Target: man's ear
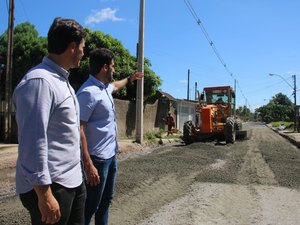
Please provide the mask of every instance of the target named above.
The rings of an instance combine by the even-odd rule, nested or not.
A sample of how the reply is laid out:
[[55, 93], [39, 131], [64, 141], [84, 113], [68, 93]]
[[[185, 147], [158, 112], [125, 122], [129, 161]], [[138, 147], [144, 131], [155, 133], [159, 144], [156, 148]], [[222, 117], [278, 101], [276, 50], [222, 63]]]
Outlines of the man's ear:
[[77, 47], [77, 44], [75, 42], [71, 42], [70, 44], [69, 42], [68, 49], [69, 51], [73, 53]]
[[102, 67], [103, 71], [106, 72], [108, 71], [108, 65], [106, 64], [105, 63]]

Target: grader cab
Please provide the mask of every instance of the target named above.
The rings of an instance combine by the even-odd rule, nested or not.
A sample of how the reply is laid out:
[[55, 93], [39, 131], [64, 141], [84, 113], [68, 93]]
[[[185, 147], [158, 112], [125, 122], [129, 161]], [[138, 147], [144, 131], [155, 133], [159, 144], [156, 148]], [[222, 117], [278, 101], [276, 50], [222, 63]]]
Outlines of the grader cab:
[[209, 139], [217, 139], [219, 142], [224, 140], [228, 143], [234, 143], [236, 139], [238, 132], [240, 136], [246, 136], [246, 131], [241, 131], [242, 127], [242, 121], [235, 116], [235, 94], [233, 90], [230, 86], [219, 86], [217, 87], [208, 87], [204, 88], [203, 93], [199, 97], [199, 103], [196, 107], [195, 120], [195, 124], [191, 121], [185, 121], [183, 129], [183, 141], [187, 144], [191, 144], [192, 142], [204, 140]]

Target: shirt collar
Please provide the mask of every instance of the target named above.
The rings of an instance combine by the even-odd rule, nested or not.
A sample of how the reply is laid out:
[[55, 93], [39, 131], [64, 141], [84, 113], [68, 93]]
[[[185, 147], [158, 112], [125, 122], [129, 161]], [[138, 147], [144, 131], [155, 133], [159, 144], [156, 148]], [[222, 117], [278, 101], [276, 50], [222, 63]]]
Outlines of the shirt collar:
[[61, 67], [49, 58], [50, 57], [45, 56], [43, 59], [43, 63], [54, 69], [59, 75], [64, 77], [65, 79], [69, 79], [68, 78], [70, 74], [70, 72]]
[[95, 77], [93, 75], [89, 75], [89, 78], [95, 86], [97, 86], [103, 89], [107, 88], [109, 84], [105, 84], [103, 83]]

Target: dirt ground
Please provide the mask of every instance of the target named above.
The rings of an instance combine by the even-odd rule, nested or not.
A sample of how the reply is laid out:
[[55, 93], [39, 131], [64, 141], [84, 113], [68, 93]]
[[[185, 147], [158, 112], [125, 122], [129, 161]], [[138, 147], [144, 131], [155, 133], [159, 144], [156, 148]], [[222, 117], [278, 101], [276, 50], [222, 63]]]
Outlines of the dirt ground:
[[[196, 143], [186, 146], [180, 143], [174, 143], [158, 148], [154, 145], [146, 148], [130, 143], [122, 144], [125, 149], [129, 148], [128, 152], [120, 150], [119, 170], [116, 188], [116, 195], [110, 211], [110, 225], [215, 225], [300, 225], [300, 150], [286, 140], [262, 124], [248, 124], [248, 138], [231, 145], [216, 142]], [[0, 201], [0, 224], [29, 224], [28, 216], [16, 197], [2, 197]], [[15, 154], [13, 150], [0, 150], [1, 182], [3, 189], [11, 190], [13, 178], [13, 158], [9, 164], [11, 155]], [[2, 179], [4, 175], [8, 177], [6, 181]], [[2, 196], [8, 193], [0, 191]]]
[[[13, 144], [11, 145], [0, 145], [0, 225], [22, 224], [25, 225], [30, 224], [28, 212], [27, 214], [26, 210], [22, 206], [18, 198], [15, 193], [15, 170], [17, 155], [17, 145]], [[130, 157], [131, 158], [146, 154], [161, 146], [158, 142], [146, 142], [142, 145], [129, 140], [122, 140], [118, 142], [119, 146], [119, 150], [118, 157], [119, 161], [123, 161]], [[167, 146], [179, 140], [175, 139], [171, 139], [169, 140], [164, 140], [163, 146]]]

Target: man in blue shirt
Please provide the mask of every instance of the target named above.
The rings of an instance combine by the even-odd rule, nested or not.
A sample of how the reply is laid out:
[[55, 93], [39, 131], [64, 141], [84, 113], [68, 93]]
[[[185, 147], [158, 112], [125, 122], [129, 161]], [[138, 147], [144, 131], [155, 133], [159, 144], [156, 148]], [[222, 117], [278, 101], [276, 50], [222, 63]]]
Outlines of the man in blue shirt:
[[43, 62], [30, 70], [23, 78], [14, 91], [13, 100], [16, 111], [16, 118], [18, 129], [19, 150], [16, 168], [16, 190], [20, 195], [21, 202], [30, 214], [32, 224], [37, 225], [43, 224], [80, 225], [84, 224], [84, 207], [86, 194], [81, 163], [80, 138], [79, 105], [75, 93], [68, 80], [69, 69], [79, 67], [84, 51], [86, 32], [80, 24], [73, 20], [69, 19], [55, 18], [48, 32], [48, 56], [43, 58]]
[[92, 217], [95, 213], [95, 225], [108, 225], [108, 214], [109, 206], [113, 197], [114, 193], [115, 180], [117, 171], [117, 165], [116, 154], [118, 150], [116, 116], [114, 103], [112, 93], [120, 90], [129, 82], [143, 78], [143, 73], [137, 72], [126, 78], [118, 81], [112, 82], [114, 71], [115, 73], [114, 55], [110, 50], [103, 48], [93, 50], [90, 54], [90, 75], [87, 81], [81, 87], [77, 93], [77, 97], [80, 105], [80, 119], [81, 137], [83, 149], [83, 154], [85, 170], [87, 177], [87, 198], [85, 208], [85, 224], [89, 225]]

